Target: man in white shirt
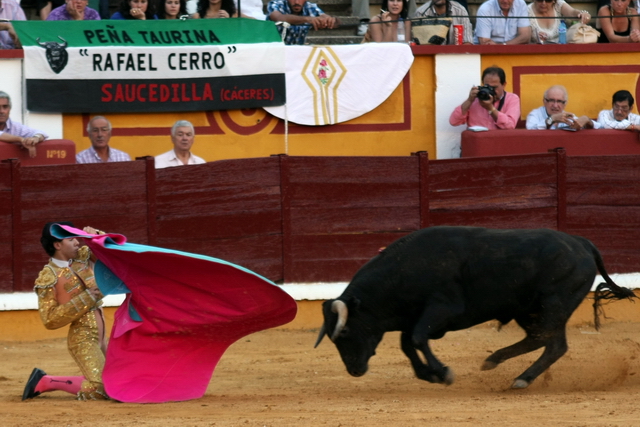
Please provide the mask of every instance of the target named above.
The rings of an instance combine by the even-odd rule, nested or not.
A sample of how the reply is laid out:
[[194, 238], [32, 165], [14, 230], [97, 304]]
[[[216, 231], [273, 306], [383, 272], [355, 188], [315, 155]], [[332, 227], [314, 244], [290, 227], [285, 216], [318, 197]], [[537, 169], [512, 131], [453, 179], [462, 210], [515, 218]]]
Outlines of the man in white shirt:
[[412, 18], [435, 17], [452, 17], [452, 24], [449, 30], [447, 39], [444, 44], [456, 45], [455, 34], [453, 29], [455, 25], [460, 25], [463, 27], [462, 44], [473, 44], [473, 28], [466, 9], [463, 5], [456, 1], [452, 0], [429, 0], [418, 8]]
[[566, 88], [560, 85], [554, 85], [547, 89], [543, 96], [543, 106], [532, 111], [528, 114], [526, 122], [526, 128], [530, 130], [559, 129], [573, 129], [577, 130], [584, 129], [601, 128], [597, 122], [593, 122], [590, 118], [584, 115], [580, 117], [564, 110], [568, 100], [568, 94]]
[[189, 121], [183, 120], [178, 120], [173, 126], [171, 130], [171, 138], [174, 148], [171, 150], [155, 157], [155, 168], [158, 169], [176, 166], [202, 164], [206, 163], [205, 160], [191, 153], [190, 150], [194, 142], [195, 136], [195, 131], [193, 126]]
[[612, 98], [612, 110], [604, 110], [599, 113], [597, 122], [605, 129], [634, 130], [640, 131], [640, 116], [630, 112], [634, 104], [634, 99], [631, 93], [625, 90], [620, 90], [615, 93]]
[[479, 7], [476, 18], [475, 43], [485, 45], [493, 45], [498, 44], [507, 45], [528, 44], [530, 40], [531, 30], [527, 6], [524, 0], [487, 0]]

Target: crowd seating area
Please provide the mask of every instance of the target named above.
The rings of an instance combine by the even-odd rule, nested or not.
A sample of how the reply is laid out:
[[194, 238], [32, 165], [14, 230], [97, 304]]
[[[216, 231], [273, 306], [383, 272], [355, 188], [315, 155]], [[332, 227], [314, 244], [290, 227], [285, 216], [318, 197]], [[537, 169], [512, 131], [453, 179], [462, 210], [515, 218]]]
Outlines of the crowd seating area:
[[[318, 0], [314, 1], [321, 9], [327, 13], [337, 17], [340, 21], [340, 27], [336, 29], [312, 31], [307, 38], [307, 43], [320, 45], [333, 44], [356, 44], [362, 42], [363, 36], [355, 34], [360, 20], [352, 15], [352, 0]], [[568, 1], [573, 8], [589, 11], [592, 16], [596, 16], [598, 0]], [[36, 0], [21, 0], [20, 3], [26, 15], [28, 20], [39, 20], [36, 5]], [[477, 9], [485, 0], [467, 0], [467, 6], [471, 22], [475, 25]], [[372, 15], [379, 13], [382, 0], [369, 0], [369, 5]], [[120, 0], [109, 0], [109, 10], [111, 14], [117, 11]], [[425, 0], [416, 0], [417, 8], [426, 2]], [[262, 0], [266, 10], [267, 0]], [[98, 2], [93, 0], [89, 3]], [[592, 20], [592, 25], [596, 23]]]

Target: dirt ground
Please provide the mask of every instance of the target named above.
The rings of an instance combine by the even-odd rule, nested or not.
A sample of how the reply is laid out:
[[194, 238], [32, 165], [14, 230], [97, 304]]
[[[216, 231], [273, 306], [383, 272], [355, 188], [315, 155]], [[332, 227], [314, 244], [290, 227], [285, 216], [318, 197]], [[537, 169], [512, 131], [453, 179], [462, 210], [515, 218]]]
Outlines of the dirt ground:
[[569, 352], [526, 390], [510, 390], [511, 383], [541, 352], [510, 360], [492, 371], [479, 371], [482, 360], [492, 352], [522, 338], [519, 327], [509, 325], [498, 332], [494, 324], [484, 324], [471, 329], [452, 333], [433, 343], [434, 352], [456, 372], [456, 383], [447, 387], [415, 379], [407, 359], [399, 350], [399, 333], [388, 333], [370, 362], [369, 372], [364, 377], [354, 378], [348, 375], [333, 344], [326, 338], [318, 348], [313, 348], [317, 330], [270, 330], [246, 337], [232, 346], [219, 363], [204, 398], [192, 401], [163, 404], [132, 404], [112, 402], [78, 402], [70, 395], [58, 391], [21, 403], [22, 390], [32, 367], [37, 366], [52, 374], [78, 375], [78, 371], [67, 352], [64, 338], [26, 342], [0, 341], [0, 426], [361, 426], [485, 426], [640, 426], [640, 323], [606, 321], [599, 333], [590, 326], [570, 326], [568, 330]]

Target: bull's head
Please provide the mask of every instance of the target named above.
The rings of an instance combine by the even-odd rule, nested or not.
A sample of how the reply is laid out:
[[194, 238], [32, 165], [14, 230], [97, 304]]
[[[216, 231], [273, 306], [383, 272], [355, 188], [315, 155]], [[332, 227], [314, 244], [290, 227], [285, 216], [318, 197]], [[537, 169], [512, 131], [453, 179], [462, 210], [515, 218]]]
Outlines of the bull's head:
[[67, 64], [68, 60], [68, 54], [66, 50], [68, 44], [66, 40], [59, 36], [57, 37], [65, 43], [59, 43], [51, 41], [49, 42], [40, 42], [40, 38], [37, 38], [36, 41], [39, 46], [43, 47], [46, 51], [46, 57], [49, 64], [52, 70], [57, 74], [58, 74], [64, 69]]
[[383, 335], [373, 316], [366, 316], [359, 308], [359, 301], [353, 297], [346, 302], [340, 299], [325, 301], [323, 305], [324, 322], [321, 328], [315, 347], [319, 345], [325, 335], [328, 335], [337, 348], [349, 374], [353, 376], [362, 376], [368, 371], [368, 360], [375, 354], [375, 350]]

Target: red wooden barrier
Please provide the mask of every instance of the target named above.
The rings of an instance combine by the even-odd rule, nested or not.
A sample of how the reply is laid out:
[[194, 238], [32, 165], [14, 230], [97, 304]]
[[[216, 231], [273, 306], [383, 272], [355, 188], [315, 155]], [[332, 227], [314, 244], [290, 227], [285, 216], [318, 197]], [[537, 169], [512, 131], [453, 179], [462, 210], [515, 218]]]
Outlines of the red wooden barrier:
[[218, 161], [202, 165], [155, 170], [152, 158], [112, 164], [23, 167], [16, 161], [0, 163], [0, 260], [0, 292], [28, 291], [46, 258], [38, 242], [43, 224], [53, 220], [72, 220], [79, 226], [89, 225], [126, 235], [130, 241], [204, 254], [240, 264], [271, 279], [290, 283], [348, 281], [359, 267], [376, 254], [377, 250], [403, 235], [427, 225], [469, 225], [502, 228], [558, 228], [590, 238], [600, 248], [611, 273], [638, 272], [640, 252], [637, 247], [640, 236], [640, 156], [567, 157], [564, 151], [534, 155], [429, 161], [426, 153], [403, 157], [275, 157]]
[[282, 211], [280, 191], [280, 159], [276, 157], [220, 161], [196, 166], [167, 168], [156, 171], [156, 209], [157, 245], [170, 248], [198, 253], [223, 259], [242, 265], [272, 279], [278, 280], [282, 279]]
[[288, 180], [282, 186], [285, 229], [285, 252], [284, 273], [287, 281], [300, 282], [336, 281], [348, 279], [383, 246], [410, 232], [420, 228], [420, 209], [419, 162], [414, 157], [282, 157], [284, 170]]
[[639, 155], [640, 153], [639, 133], [634, 131], [602, 129], [584, 130], [573, 132], [561, 130], [536, 130], [517, 129], [513, 130], [497, 130], [481, 132], [463, 131], [461, 138], [461, 158], [475, 157], [516, 155], [542, 153], [562, 146], [570, 156]]
[[14, 158], [19, 160], [23, 166], [47, 165], [64, 164], [74, 164], [76, 161], [75, 157], [76, 151], [74, 142], [66, 139], [51, 139], [39, 143], [36, 147], [36, 156], [33, 158], [29, 157], [28, 151], [19, 145], [4, 142], [0, 142], [0, 160], [10, 159]]

